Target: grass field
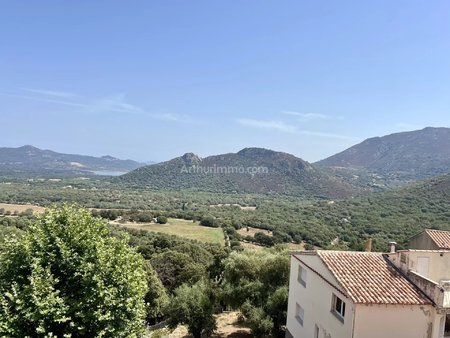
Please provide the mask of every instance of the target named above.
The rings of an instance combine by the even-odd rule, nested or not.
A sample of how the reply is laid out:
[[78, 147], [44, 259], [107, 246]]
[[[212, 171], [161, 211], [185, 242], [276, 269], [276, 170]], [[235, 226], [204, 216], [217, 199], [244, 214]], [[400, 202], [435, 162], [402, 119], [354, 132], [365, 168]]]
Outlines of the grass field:
[[167, 224], [153, 224], [155, 223], [148, 224], [126, 223], [114, 223], [130, 228], [163, 233], [171, 235], [175, 235], [190, 239], [213, 243], [218, 243], [224, 246], [224, 235], [221, 228], [212, 228], [201, 226], [196, 222], [179, 219], [169, 218]]
[[28, 209], [32, 209], [35, 212], [40, 213], [44, 211], [46, 209], [45, 208], [38, 206], [34, 205], [18, 204], [14, 204], [0, 203], [0, 209], [2, 208], [6, 210], [4, 211], [16, 212], [14, 211], [21, 212], [22, 212]]

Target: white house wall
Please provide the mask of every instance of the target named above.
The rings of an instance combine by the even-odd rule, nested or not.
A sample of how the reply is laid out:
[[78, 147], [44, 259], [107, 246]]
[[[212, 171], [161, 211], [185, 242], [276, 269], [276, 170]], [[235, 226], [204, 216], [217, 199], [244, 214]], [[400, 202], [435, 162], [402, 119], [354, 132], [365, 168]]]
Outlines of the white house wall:
[[[395, 253], [389, 255], [390, 260], [396, 265], [400, 268], [406, 273], [409, 269], [413, 271], [418, 272], [418, 263], [419, 257], [428, 257], [429, 259], [428, 275], [424, 276], [434, 281], [439, 284], [443, 280], [450, 280], [450, 251], [409, 251], [399, 251]], [[403, 254], [406, 259], [402, 262], [401, 257]]]
[[[298, 267], [301, 263], [294, 257], [291, 258], [291, 266], [288, 309], [287, 327], [291, 335], [296, 338], [309, 337], [313, 338], [316, 324], [320, 331], [319, 338], [347, 338], [351, 337], [353, 325], [353, 318], [355, 307], [350, 300], [345, 297], [318, 275], [305, 266], [307, 273], [306, 288], [297, 281], [298, 271]], [[299, 258], [319, 273], [327, 280], [336, 286], [338, 286], [337, 282], [318, 256], [309, 255], [300, 255]], [[343, 324], [331, 311], [333, 293], [340, 297], [346, 304], [346, 312]], [[302, 327], [295, 317], [296, 302], [304, 309], [304, 322]]]
[[382, 337], [391, 338], [439, 338], [439, 322], [436, 317], [434, 308], [430, 305], [426, 306], [380, 305], [369, 305], [357, 304], [356, 307], [354, 336], [351, 338], [378, 338]]

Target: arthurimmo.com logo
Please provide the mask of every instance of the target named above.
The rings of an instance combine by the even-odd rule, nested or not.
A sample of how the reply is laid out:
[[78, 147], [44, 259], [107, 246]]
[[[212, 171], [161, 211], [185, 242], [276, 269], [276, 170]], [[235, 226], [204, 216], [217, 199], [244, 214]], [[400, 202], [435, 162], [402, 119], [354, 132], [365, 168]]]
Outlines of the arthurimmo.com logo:
[[182, 170], [181, 168], [181, 173], [192, 174], [248, 174], [252, 175], [259, 174], [265, 174], [269, 173], [269, 169], [267, 167], [259, 166], [252, 167], [236, 166], [218, 166], [214, 164], [213, 166], [203, 166], [195, 165], [189, 166], [183, 165]]

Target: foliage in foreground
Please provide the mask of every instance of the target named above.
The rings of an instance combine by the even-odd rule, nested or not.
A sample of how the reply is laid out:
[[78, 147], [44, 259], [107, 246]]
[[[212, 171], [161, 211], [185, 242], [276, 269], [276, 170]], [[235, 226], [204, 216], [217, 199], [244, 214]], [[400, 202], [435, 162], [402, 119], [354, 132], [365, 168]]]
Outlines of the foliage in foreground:
[[175, 294], [172, 298], [169, 305], [166, 310], [169, 321], [169, 327], [174, 328], [180, 324], [186, 324], [189, 332], [195, 338], [199, 338], [203, 335], [210, 337], [216, 328], [216, 321], [213, 314], [214, 306], [214, 297], [212, 289], [210, 285], [207, 281], [202, 280], [191, 286], [184, 284], [175, 290]]
[[[192, 285], [203, 279], [216, 279], [221, 275], [223, 268], [222, 263], [223, 259], [227, 257], [229, 250], [217, 244], [205, 243], [176, 236], [140, 230], [128, 229], [122, 229], [130, 235], [129, 245], [136, 247], [137, 251], [142, 254], [145, 259], [149, 261], [157, 273], [165, 288], [171, 293], [178, 287], [185, 283]], [[115, 231], [122, 230], [116, 226]]]
[[106, 224], [90, 215], [89, 211], [68, 206], [57, 209], [48, 210], [31, 225], [25, 235], [19, 239], [12, 237], [4, 243], [4, 247], [0, 252], [0, 336], [13, 337], [97, 337], [101, 336], [128, 337], [137, 337], [142, 330], [145, 311], [144, 296], [147, 290], [147, 283], [143, 259], [127, 243], [127, 239], [111, 236]]
[[223, 286], [224, 300], [230, 307], [241, 310], [245, 324], [249, 326], [256, 337], [283, 336], [282, 327], [286, 322], [286, 315], [288, 295], [288, 282], [290, 265], [288, 252], [281, 247], [263, 251], [245, 251], [241, 253], [233, 252], [225, 261], [225, 265]]

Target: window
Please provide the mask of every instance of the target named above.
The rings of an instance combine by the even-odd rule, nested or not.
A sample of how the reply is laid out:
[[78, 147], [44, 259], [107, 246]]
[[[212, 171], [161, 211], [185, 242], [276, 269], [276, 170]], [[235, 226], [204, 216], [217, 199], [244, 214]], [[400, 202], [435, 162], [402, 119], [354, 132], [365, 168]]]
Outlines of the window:
[[298, 268], [298, 282], [304, 286], [305, 288], [306, 286], [306, 284], [307, 272], [305, 268], [299, 265]]
[[304, 318], [304, 310], [297, 302], [296, 305], [296, 310], [295, 317], [300, 324], [301, 325], [303, 326]]
[[331, 311], [340, 321], [344, 322], [345, 312], [345, 302], [340, 298], [334, 294], [333, 293], [332, 302], [332, 307]]

